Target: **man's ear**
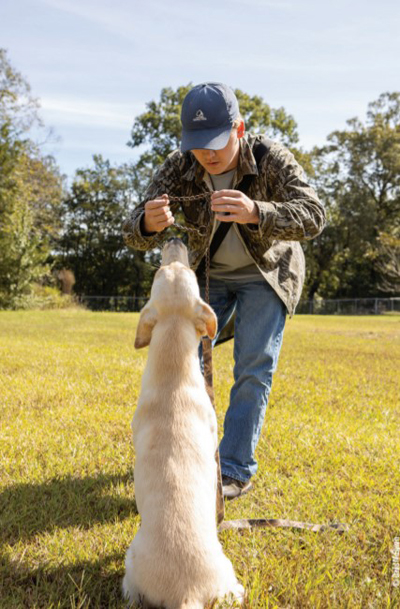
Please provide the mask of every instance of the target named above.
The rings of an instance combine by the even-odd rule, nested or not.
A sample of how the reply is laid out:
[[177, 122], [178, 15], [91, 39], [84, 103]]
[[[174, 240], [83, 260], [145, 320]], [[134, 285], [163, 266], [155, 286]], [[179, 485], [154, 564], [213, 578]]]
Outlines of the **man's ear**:
[[197, 332], [202, 336], [207, 335], [211, 340], [215, 337], [217, 333], [217, 318], [213, 310], [209, 305], [202, 301], [197, 305], [195, 325]]
[[139, 322], [137, 327], [135, 341], [134, 345], [136, 349], [139, 349], [148, 346], [150, 343], [153, 329], [157, 321], [157, 313], [155, 309], [148, 303], [142, 310], [140, 315]]
[[237, 128], [237, 136], [239, 139], [243, 137], [245, 133], [245, 125], [243, 119], [241, 119], [240, 123]]

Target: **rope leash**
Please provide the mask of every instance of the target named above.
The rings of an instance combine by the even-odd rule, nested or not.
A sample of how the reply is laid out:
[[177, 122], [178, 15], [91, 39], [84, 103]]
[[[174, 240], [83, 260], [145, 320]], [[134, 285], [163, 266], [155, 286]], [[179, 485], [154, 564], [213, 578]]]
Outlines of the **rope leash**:
[[[283, 519], [267, 518], [253, 519], [241, 519], [225, 521], [225, 510], [219, 450], [218, 447], [215, 456], [217, 467], [217, 488], [216, 507], [218, 531], [221, 532], [227, 530], [252, 530], [262, 528], [291, 528], [297, 530], [302, 530], [306, 529], [315, 532], [321, 532], [329, 530], [334, 531], [341, 534], [349, 530], [349, 525], [342, 523], [319, 524]], [[202, 339], [203, 360], [204, 366], [204, 375], [207, 391], [214, 409], [216, 412], [213, 384], [212, 347], [212, 340], [206, 337]], [[210, 304], [209, 282], [210, 278], [210, 243], [206, 249], [205, 258], [205, 303]], [[211, 193], [204, 193], [198, 195], [175, 197], [169, 197], [170, 201], [182, 202], [187, 200], [192, 201], [198, 201], [202, 200], [209, 204]], [[178, 223], [174, 222], [173, 226], [185, 232], [190, 232], [205, 236], [207, 231], [206, 227], [202, 226], [195, 228], [184, 226]]]

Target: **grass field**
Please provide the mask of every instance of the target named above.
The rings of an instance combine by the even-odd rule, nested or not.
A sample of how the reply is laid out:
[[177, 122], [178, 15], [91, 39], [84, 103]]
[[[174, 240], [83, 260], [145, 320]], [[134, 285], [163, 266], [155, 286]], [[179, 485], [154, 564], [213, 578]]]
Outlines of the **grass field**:
[[[275, 529], [246, 532], [226, 532], [221, 535], [223, 545], [247, 591], [246, 608], [395, 608], [400, 606], [399, 588], [393, 585], [394, 566], [391, 551], [400, 532], [399, 404], [400, 317], [297, 317], [287, 322], [284, 344], [258, 453], [259, 467], [253, 494], [227, 505], [227, 518], [268, 516], [321, 523], [341, 521], [351, 526], [346, 534]], [[133, 473], [134, 453], [131, 441], [130, 423], [138, 395], [147, 350], [135, 352], [133, 342], [138, 315], [67, 310], [43, 312], [0, 312], [0, 394], [1, 424], [0, 517], [2, 552], [0, 583], [0, 609], [29, 608], [124, 608], [120, 590], [125, 552], [139, 525], [134, 495]], [[229, 342], [216, 349], [214, 361], [217, 404], [220, 430], [228, 400], [232, 366], [232, 346]]]

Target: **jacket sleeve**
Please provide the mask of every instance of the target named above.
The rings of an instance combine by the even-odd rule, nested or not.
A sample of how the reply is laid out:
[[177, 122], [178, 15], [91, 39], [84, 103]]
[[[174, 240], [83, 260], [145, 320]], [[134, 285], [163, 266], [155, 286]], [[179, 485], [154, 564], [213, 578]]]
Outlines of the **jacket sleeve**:
[[261, 236], [279, 240], [307, 240], [315, 237], [322, 232], [326, 222], [325, 210], [313, 188], [306, 183], [303, 169], [297, 162], [291, 152], [281, 144], [275, 143], [261, 164], [260, 169], [264, 192], [272, 192], [272, 201], [255, 201], [259, 211], [260, 222], [257, 228]]
[[[125, 221], [122, 228], [123, 238], [126, 245], [134, 249], [141, 250], [150, 250], [160, 246], [165, 238], [164, 231], [147, 234], [143, 232], [144, 208], [146, 202], [154, 199], [166, 193], [171, 195], [172, 193], [176, 196], [180, 196], [180, 180], [179, 159], [180, 153], [176, 151], [170, 154], [155, 174], [145, 193], [143, 201], [138, 204], [129, 217]], [[179, 206], [179, 203], [170, 204], [170, 208], [173, 214]]]

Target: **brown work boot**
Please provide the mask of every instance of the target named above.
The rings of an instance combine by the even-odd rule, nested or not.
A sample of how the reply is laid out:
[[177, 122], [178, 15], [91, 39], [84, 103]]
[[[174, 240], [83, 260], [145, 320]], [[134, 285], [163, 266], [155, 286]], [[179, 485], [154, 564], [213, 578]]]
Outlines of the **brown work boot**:
[[224, 475], [222, 475], [223, 495], [227, 500], [231, 500], [241, 496], [249, 492], [253, 487], [253, 485], [250, 480], [243, 482]]

